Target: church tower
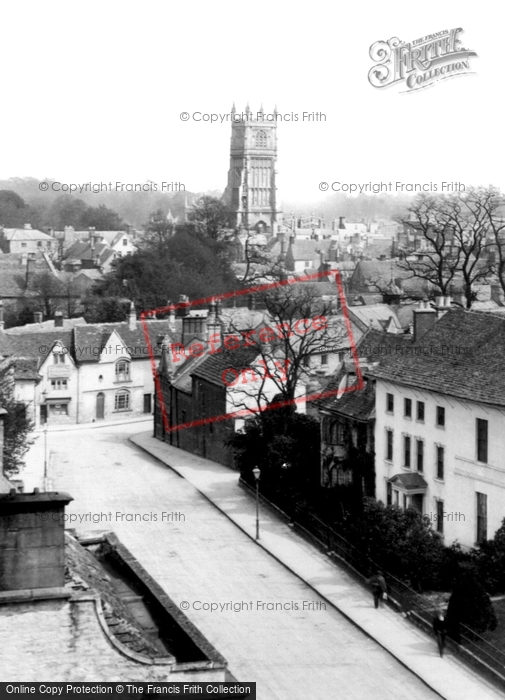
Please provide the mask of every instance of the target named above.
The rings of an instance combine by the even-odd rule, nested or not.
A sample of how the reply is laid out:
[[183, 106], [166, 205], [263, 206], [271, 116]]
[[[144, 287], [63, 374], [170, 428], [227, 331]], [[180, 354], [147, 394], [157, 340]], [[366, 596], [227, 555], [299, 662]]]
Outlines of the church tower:
[[228, 182], [223, 199], [230, 212], [229, 223], [230, 227], [263, 233], [269, 238], [276, 234], [281, 217], [281, 213], [277, 208], [276, 173], [277, 149], [277, 139], [276, 108], [273, 114], [274, 120], [267, 120], [262, 108], [256, 113], [251, 113], [248, 104], [244, 113], [237, 113], [234, 104], [232, 110], [232, 128]]

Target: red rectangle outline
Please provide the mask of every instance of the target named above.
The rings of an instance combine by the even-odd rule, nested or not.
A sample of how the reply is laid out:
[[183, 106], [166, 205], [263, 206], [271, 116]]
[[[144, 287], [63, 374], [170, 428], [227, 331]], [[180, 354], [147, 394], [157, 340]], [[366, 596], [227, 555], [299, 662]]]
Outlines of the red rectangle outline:
[[[337, 270], [320, 272], [297, 278], [293, 280], [284, 280], [255, 286], [244, 289], [211, 296], [189, 302], [181, 302], [149, 311], [141, 312], [140, 317], [147, 346], [155, 385], [155, 391], [160, 409], [165, 433], [174, 432], [181, 429], [196, 427], [208, 424], [245, 416], [290, 405], [331, 397], [363, 389], [365, 385], [354, 338], [346, 299], [340, 272]], [[183, 307], [187, 310], [191, 307], [210, 303], [214, 301], [247, 295], [297, 283], [317, 280], [335, 275], [336, 285], [348, 337], [357, 380], [353, 386], [325, 391], [275, 403], [263, 408], [254, 407], [249, 409], [243, 409], [229, 413], [195, 420], [170, 427], [159, 375], [157, 370], [156, 359], [150, 337], [147, 321], [152, 314], [163, 313]]]

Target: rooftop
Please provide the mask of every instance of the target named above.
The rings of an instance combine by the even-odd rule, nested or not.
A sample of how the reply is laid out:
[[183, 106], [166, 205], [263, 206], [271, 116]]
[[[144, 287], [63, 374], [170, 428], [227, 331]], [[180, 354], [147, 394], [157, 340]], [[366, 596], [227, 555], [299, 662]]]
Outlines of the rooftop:
[[438, 393], [496, 406], [505, 406], [505, 373], [503, 369], [505, 361], [505, 318], [500, 314], [451, 309], [435, 324], [434, 328], [422, 336], [419, 342], [410, 346], [407, 352], [393, 352], [385, 357], [381, 364], [370, 373], [377, 378]]

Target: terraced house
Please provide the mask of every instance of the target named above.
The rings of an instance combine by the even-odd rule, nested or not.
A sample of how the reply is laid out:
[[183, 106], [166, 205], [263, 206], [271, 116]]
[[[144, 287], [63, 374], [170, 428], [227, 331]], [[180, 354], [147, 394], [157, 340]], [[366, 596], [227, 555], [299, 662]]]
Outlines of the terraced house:
[[80, 324], [68, 329], [61, 316], [49, 327], [36, 323], [26, 326], [23, 333], [18, 329], [0, 332], [0, 346], [2, 357], [10, 359], [9, 367], [14, 373], [14, 397], [25, 404], [29, 415], [37, 427], [42, 424], [62, 424], [120, 420], [151, 413], [153, 408], [154, 383], [150, 350], [155, 359], [159, 354], [158, 337], [171, 333], [168, 320], [145, 320], [150, 340], [150, 347], [146, 340], [142, 323], [138, 320], [132, 307], [128, 321], [118, 323]]
[[456, 540], [464, 547], [470, 547], [493, 536], [505, 516], [505, 374], [503, 370], [505, 359], [505, 318], [497, 314], [450, 309], [436, 322], [436, 310], [426, 306], [421, 312], [423, 319], [417, 326], [426, 330], [409, 348], [403, 348], [387, 357], [369, 373], [376, 379], [376, 420], [375, 437], [377, 498], [403, 507], [413, 506], [431, 519], [434, 527], [449, 545]]

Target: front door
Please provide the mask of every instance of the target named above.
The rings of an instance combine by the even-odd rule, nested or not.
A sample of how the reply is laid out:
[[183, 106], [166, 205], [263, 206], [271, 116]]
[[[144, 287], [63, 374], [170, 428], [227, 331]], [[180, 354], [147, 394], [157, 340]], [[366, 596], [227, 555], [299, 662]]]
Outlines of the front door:
[[97, 394], [96, 401], [96, 418], [99, 419], [104, 419], [104, 401], [105, 397], [103, 392], [101, 392]]
[[41, 425], [45, 425], [47, 422], [47, 406], [46, 404], [42, 404], [41, 406], [40, 404], [40, 421]]
[[423, 514], [423, 494], [413, 494], [411, 497], [411, 501], [412, 507], [416, 509], [419, 513]]

